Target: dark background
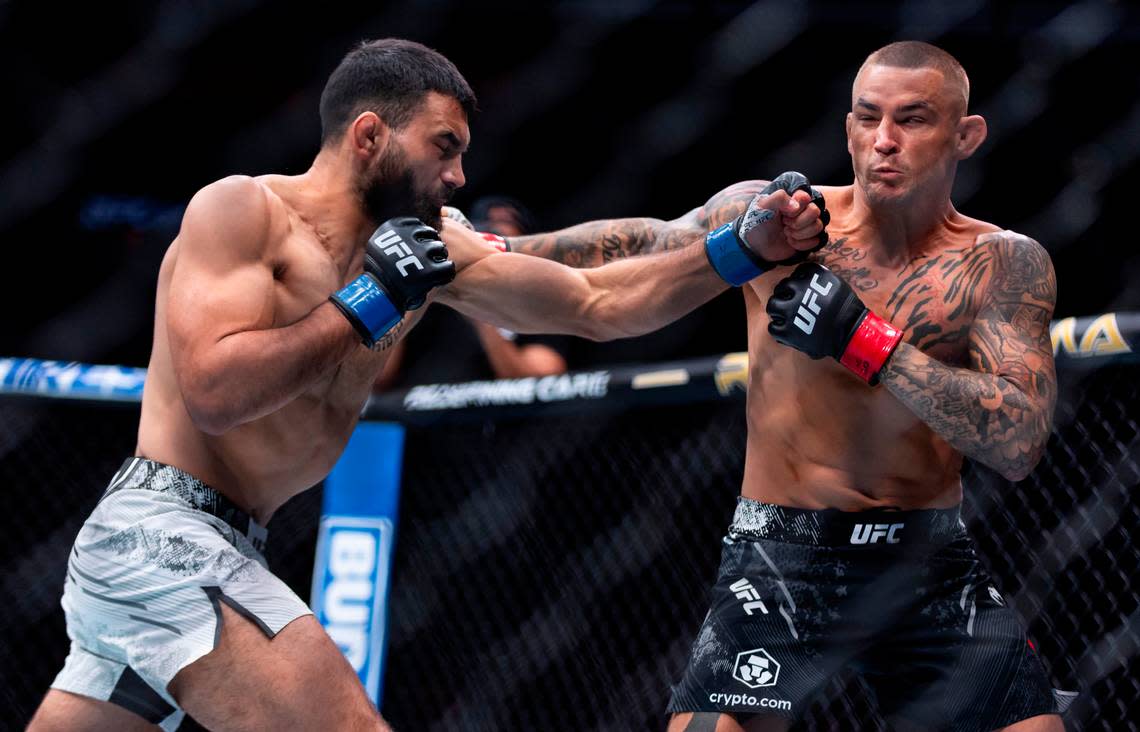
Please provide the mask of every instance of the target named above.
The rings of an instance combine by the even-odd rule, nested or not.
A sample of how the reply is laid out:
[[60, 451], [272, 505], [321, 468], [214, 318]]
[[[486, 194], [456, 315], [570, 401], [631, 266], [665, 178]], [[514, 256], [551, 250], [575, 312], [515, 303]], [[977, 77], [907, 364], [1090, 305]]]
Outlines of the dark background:
[[[434, 46], [456, 62], [479, 96], [481, 112], [471, 120], [473, 143], [465, 162], [468, 184], [455, 201], [461, 206], [488, 192], [514, 194], [532, 206], [547, 229], [595, 218], [640, 215], [674, 218], [732, 182], [799, 168], [817, 183], [843, 184], [852, 178], [842, 129], [853, 74], [867, 53], [894, 39], [927, 39], [961, 59], [973, 81], [972, 110], [987, 116], [991, 136], [975, 158], [961, 166], [954, 202], [962, 212], [1032, 235], [1050, 249], [1059, 273], [1058, 317], [1140, 307], [1140, 261], [1129, 224], [1140, 151], [1139, 10], [1130, 2], [979, 2], [717, 2], [405, 3], [286, 3], [241, 0], [230, 2], [123, 2], [112, 4], [0, 3], [0, 82], [6, 93], [0, 141], [0, 309], [0, 354], [145, 365], [149, 353], [155, 272], [188, 198], [200, 187], [228, 174], [301, 173], [317, 151], [317, 100], [327, 74], [356, 41], [393, 34]], [[742, 312], [734, 292], [669, 330], [638, 342], [592, 347], [571, 361], [647, 360], [743, 348]]]
[[[1034, 236], [1052, 252], [1059, 279], [1058, 317], [1140, 308], [1140, 260], [1129, 223], [1140, 164], [1140, 13], [1134, 4], [1107, 2], [759, 2], [404, 3], [136, 2], [78, 5], [0, 0], [0, 253], [0, 354], [144, 365], [149, 355], [155, 275], [185, 203], [198, 188], [228, 174], [301, 173], [317, 151], [319, 89], [342, 55], [359, 40], [396, 34], [425, 42], [454, 59], [481, 98], [459, 206], [487, 193], [510, 193], [530, 203], [547, 229], [613, 215], [677, 216], [733, 182], [799, 168], [820, 184], [851, 180], [842, 127], [854, 73], [867, 53], [894, 39], [929, 39], [958, 56], [972, 77], [972, 109], [988, 117], [991, 139], [960, 170], [955, 202], [961, 211]], [[664, 705], [704, 611], [743, 456], [744, 411], [736, 403], [519, 422], [444, 425], [410, 432], [393, 579], [385, 712], [400, 729], [662, 729]], [[1136, 369], [1062, 373], [1061, 402], [1049, 451], [1032, 478], [1013, 486], [967, 469], [967, 519], [984, 559], [1039, 646], [1054, 683], [1083, 694], [1068, 718], [1070, 729], [1137, 730], [1140, 711], [1140, 431]], [[138, 411], [29, 401], [0, 402], [0, 589], [7, 601], [0, 617], [0, 730], [23, 727], [62, 662], [67, 642], [58, 601], [69, 546], [106, 480], [133, 445]], [[722, 353], [745, 345], [739, 293], [730, 293], [662, 333], [632, 342], [584, 347], [571, 364]], [[271, 567], [307, 598], [320, 490], [298, 495], [271, 523]], [[799, 730], [883, 730], [873, 698], [853, 679], [840, 679]]]

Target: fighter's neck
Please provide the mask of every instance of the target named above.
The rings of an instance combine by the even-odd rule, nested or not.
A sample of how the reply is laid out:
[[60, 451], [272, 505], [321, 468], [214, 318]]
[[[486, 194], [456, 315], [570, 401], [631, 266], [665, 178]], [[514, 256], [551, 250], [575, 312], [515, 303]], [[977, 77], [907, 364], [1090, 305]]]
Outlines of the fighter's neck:
[[955, 234], [962, 226], [961, 218], [948, 197], [932, 198], [925, 202], [909, 202], [904, 205], [875, 205], [866, 200], [856, 184], [852, 204], [851, 224], [860, 234], [860, 239], [868, 248], [875, 260], [886, 266], [906, 264], [916, 256], [927, 252]]
[[362, 251], [362, 245], [378, 225], [366, 214], [350, 175], [345, 172], [345, 166], [334, 160], [323, 158], [323, 151], [307, 172], [290, 179], [290, 204], [301, 218], [316, 231], [323, 244], [335, 259], [351, 258]]

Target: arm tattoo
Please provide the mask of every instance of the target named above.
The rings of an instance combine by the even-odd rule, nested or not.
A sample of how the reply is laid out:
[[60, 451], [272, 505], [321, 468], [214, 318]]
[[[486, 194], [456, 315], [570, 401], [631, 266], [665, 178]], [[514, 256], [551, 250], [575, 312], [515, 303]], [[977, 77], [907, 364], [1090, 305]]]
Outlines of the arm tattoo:
[[975, 318], [969, 329], [969, 369], [948, 366], [922, 352], [912, 336], [894, 352], [881, 377], [887, 389], [958, 450], [1014, 480], [1026, 477], [1042, 456], [1051, 428], [1056, 395], [1056, 379], [1048, 328], [1056, 296], [1056, 279], [1047, 253], [1035, 241], [1005, 231], [980, 240], [978, 256], [961, 258], [961, 288], [984, 287]]
[[409, 316], [405, 316], [391, 328], [379, 339], [375, 343], [371, 349], [374, 352], [382, 352], [392, 347], [400, 338], [409, 320]]
[[662, 251], [683, 245], [677, 232], [663, 231], [668, 225], [662, 221], [644, 218], [630, 218], [586, 223], [551, 233], [509, 238], [511, 251], [549, 259], [572, 267], [585, 268], [600, 266], [607, 262], [656, 250]]
[[766, 185], [766, 181], [749, 181], [730, 186], [714, 196], [704, 205], [675, 220], [669, 221], [647, 218], [616, 219], [586, 223], [551, 233], [513, 237], [509, 240], [511, 251], [546, 258], [572, 267], [583, 268], [595, 267], [623, 258], [682, 248], [702, 239], [706, 232], [742, 213], [753, 196]]

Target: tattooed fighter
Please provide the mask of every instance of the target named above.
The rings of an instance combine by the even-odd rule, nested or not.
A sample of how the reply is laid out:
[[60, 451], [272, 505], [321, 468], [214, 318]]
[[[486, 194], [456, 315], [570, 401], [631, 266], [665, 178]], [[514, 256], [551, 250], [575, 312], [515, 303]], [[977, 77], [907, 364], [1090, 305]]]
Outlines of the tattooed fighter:
[[[958, 161], [971, 157], [987, 136], [984, 118], [967, 114], [968, 80], [960, 64], [946, 52], [921, 42], [888, 45], [869, 56], [855, 79], [846, 129], [855, 178], [853, 185], [823, 189], [831, 215], [829, 245], [793, 269], [780, 265], [792, 250], [760, 249], [737, 274], [740, 280], [764, 270], [743, 288], [749, 323], [748, 437], [742, 492], [727, 538], [709, 612], [670, 703], [670, 731], [782, 729], [805, 712], [815, 693], [842, 668], [858, 672], [877, 694], [879, 706], [897, 729], [980, 730], [1061, 730], [1061, 707], [1022, 628], [981, 565], [959, 519], [963, 454], [1015, 480], [1025, 477], [1040, 459], [1051, 428], [1056, 380], [1047, 327], [1055, 302], [1055, 278], [1048, 256], [1037, 241], [958, 213], [949, 199]], [[624, 257], [687, 246], [695, 231], [710, 229], [708, 251], [735, 247], [745, 253], [758, 206], [747, 202], [763, 183], [743, 183], [732, 187], [684, 218], [669, 222], [635, 219], [585, 224], [556, 233], [508, 240], [510, 249], [587, 268]]]

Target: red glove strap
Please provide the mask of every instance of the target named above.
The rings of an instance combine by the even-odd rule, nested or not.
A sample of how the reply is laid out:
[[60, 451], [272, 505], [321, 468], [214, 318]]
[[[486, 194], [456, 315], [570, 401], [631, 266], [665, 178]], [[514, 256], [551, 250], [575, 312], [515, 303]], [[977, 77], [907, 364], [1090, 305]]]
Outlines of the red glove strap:
[[860, 323], [840, 359], [840, 363], [869, 383], [873, 384], [877, 383], [877, 376], [887, 359], [902, 339], [902, 331], [869, 310]]
[[505, 252], [509, 251], [509, 247], [505, 238], [496, 234], [485, 232], [477, 232], [482, 238], [500, 251]]

